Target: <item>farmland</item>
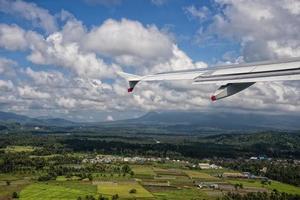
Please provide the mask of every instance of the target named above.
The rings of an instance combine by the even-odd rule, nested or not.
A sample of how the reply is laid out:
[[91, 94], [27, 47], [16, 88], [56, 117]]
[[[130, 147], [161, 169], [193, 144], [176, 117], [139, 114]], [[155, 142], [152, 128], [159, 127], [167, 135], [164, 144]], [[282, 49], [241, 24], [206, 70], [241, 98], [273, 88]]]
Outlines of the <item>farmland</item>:
[[[7, 200], [13, 197], [25, 200], [43, 199], [47, 200], [54, 199], [72, 200], [116, 199], [175, 200], [179, 199], [208, 200], [217, 200], [231, 193], [240, 195], [253, 194], [274, 195], [300, 195], [297, 175], [299, 164], [298, 160], [278, 159], [253, 161], [246, 157], [237, 159], [231, 158], [197, 158], [198, 154], [193, 155], [194, 148], [189, 149], [191, 157], [187, 157], [179, 153], [180, 148], [184, 152], [188, 148], [194, 145], [189, 146], [185, 143], [184, 149], [176, 140], [176, 148], [169, 139], [168, 144], [148, 144], [127, 142], [125, 137], [120, 138], [111, 136], [106, 141], [99, 135], [92, 135], [88, 137], [81, 135], [67, 136], [59, 135], [44, 135], [32, 136], [24, 135], [0, 136], [2, 145], [0, 151], [0, 200]], [[161, 136], [160, 141], [167, 140], [168, 136]], [[113, 143], [110, 138], [114, 138]]]
[[[93, 173], [91, 179], [83, 179], [77, 176], [57, 176], [55, 180], [43, 181], [39, 181], [33, 176], [29, 176], [25, 178], [21, 176], [14, 176], [7, 174], [0, 174], [0, 196], [8, 198], [12, 192], [16, 191], [22, 200], [42, 200], [59, 199], [68, 200], [88, 197], [99, 198], [101, 197], [110, 199], [117, 195], [118, 199], [153, 199], [164, 200], [169, 199], [176, 200], [182, 199], [183, 195], [187, 199], [199, 199], [214, 200], [221, 196], [225, 193], [231, 191], [242, 193], [248, 192], [263, 191], [270, 192], [275, 189], [281, 192], [285, 192], [293, 194], [300, 194], [299, 188], [297, 187], [271, 180], [271, 184], [263, 185], [260, 181], [235, 178], [221, 178], [214, 175], [226, 172], [232, 172], [232, 170], [223, 169], [221, 170], [217, 169], [213, 170], [188, 169], [183, 165], [174, 164], [172, 168], [167, 168], [165, 164], [155, 163], [150, 163], [146, 164], [130, 164], [129, 167], [134, 173], [122, 175], [113, 172], [109, 173]], [[243, 188], [238, 189], [234, 188], [236, 184], [242, 184]], [[211, 184], [217, 184], [218, 188], [211, 188]], [[206, 186], [199, 189], [199, 185], [203, 184]], [[171, 161], [167, 166], [172, 166]], [[9, 185], [5, 182], [9, 180]]]

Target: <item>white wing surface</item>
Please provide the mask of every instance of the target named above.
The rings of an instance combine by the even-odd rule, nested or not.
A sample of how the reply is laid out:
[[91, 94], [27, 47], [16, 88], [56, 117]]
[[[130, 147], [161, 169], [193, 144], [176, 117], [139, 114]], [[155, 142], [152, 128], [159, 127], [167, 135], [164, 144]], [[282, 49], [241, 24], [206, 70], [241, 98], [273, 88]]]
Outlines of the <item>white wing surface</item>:
[[283, 60], [273, 61], [261, 62], [222, 66], [216, 67], [212, 67], [204, 69], [186, 70], [169, 72], [153, 74], [154, 75], [138, 76], [129, 74], [122, 72], [118, 74], [128, 80], [129, 84], [128, 92], [132, 92], [138, 82], [151, 81], [160, 81], [183, 80], [190, 80], [194, 84], [211, 84], [216, 83], [222, 86], [210, 97], [213, 101], [233, 95], [252, 85], [256, 82], [275, 81], [300, 80], [300, 58], [292, 58]]

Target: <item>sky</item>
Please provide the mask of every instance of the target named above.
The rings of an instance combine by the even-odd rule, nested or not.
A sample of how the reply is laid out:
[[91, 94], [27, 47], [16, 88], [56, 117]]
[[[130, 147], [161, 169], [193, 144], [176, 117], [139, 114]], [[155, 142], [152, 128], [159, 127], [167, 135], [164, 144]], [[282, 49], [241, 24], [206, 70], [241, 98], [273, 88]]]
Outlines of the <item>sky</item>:
[[138, 85], [132, 94], [127, 94], [127, 82], [116, 75], [117, 70], [141, 75], [176, 70], [202, 68], [208, 68], [214, 65], [269, 60], [300, 56], [300, 0], [294, 0], [90, 0], [62, 0], [58, 1], [48, 0], [28, 1], [0, 0], [0, 110], [22, 114], [34, 117], [60, 117], [75, 121], [109, 121], [137, 117], [152, 111], [168, 111], [233, 112], [298, 115], [300, 110], [300, 82], [286, 82], [258, 83], [237, 95], [212, 103], [209, 98], [219, 85], [192, 85], [189, 81], [173, 82], [143, 83]]

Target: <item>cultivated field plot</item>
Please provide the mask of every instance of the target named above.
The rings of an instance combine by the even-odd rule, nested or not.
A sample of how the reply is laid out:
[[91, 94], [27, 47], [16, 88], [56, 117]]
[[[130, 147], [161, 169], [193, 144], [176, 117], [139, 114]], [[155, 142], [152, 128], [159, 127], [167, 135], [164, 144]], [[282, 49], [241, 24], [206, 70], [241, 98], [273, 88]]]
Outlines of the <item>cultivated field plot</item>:
[[[153, 195], [143, 187], [139, 184], [135, 182], [101, 182], [103, 183], [98, 183], [97, 188], [97, 192], [100, 194], [107, 196], [111, 196], [117, 194], [121, 198], [146, 198], [153, 198]], [[130, 189], [131, 190], [134, 189], [136, 190], [136, 193], [130, 193]]]
[[142, 165], [133, 165], [129, 166], [131, 167], [135, 175], [148, 176], [152, 177], [156, 175], [156, 173], [154, 171], [152, 166]]
[[96, 187], [90, 184], [84, 184], [69, 182], [66, 184], [53, 183], [45, 184], [40, 184], [38, 183], [30, 185], [23, 189], [20, 193], [20, 199], [23, 200], [51, 200], [55, 199], [66, 200], [73, 200], [78, 198], [79, 196], [84, 197], [87, 195], [92, 195], [96, 196]]
[[280, 192], [284, 192], [292, 194], [299, 194], [300, 196], [300, 187], [298, 187], [291, 185], [283, 183], [281, 183], [277, 181], [271, 181], [271, 184], [264, 185], [263, 186], [259, 180], [249, 180], [239, 179], [236, 179], [232, 180], [227, 181], [232, 184], [236, 184], [236, 183], [240, 184], [240, 183], [244, 185], [242, 186], [248, 187], [265, 188], [271, 191], [275, 189]]
[[155, 193], [153, 193], [156, 199], [160, 200], [164, 200], [168, 199], [173, 200], [180, 200], [184, 199], [189, 200], [204, 200], [202, 199], [209, 200], [214, 200], [217, 198], [208, 196], [206, 193], [200, 190], [196, 189], [183, 189], [181, 190], [168, 190]]
[[199, 179], [205, 181], [219, 181], [220, 179], [210, 175], [206, 173], [198, 172], [200, 171], [190, 170], [184, 170], [184, 171], [190, 178], [195, 179]]

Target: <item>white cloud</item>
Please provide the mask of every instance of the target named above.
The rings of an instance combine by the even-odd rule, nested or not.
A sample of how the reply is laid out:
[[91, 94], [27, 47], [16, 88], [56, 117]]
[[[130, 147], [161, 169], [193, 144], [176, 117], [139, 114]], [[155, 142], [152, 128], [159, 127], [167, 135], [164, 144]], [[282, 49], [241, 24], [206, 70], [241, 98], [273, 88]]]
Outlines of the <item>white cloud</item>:
[[191, 6], [185, 7], [184, 10], [187, 14], [195, 18], [196, 18], [201, 21], [205, 20], [210, 14], [210, 10], [206, 7], [204, 6], [200, 8], [195, 7], [197, 6], [192, 5]]
[[8, 13], [14, 15], [18, 15], [28, 20], [32, 21], [34, 26], [38, 26], [42, 28], [48, 33], [49, 33], [53, 32], [57, 30], [57, 24], [54, 16], [51, 15], [48, 10], [38, 7], [36, 4], [22, 1], [20, 0], [14, 1], [16, 0], [0, 0], [0, 11], [6, 13]]
[[102, 55], [111, 57], [121, 64], [130, 65], [136, 65], [152, 62], [160, 62], [169, 59], [172, 55], [172, 42], [168, 36], [160, 31], [156, 26], [152, 25], [144, 26], [139, 22], [126, 19], [122, 19], [120, 22], [112, 19], [108, 19], [103, 24], [98, 27], [94, 27], [87, 35], [82, 42], [83, 47], [88, 50], [94, 51]]
[[14, 87], [13, 83], [9, 80], [8, 81], [2, 80], [0, 80], [0, 90], [1, 92], [6, 91], [11, 91]]
[[27, 99], [46, 99], [50, 98], [50, 95], [47, 93], [39, 91], [32, 87], [27, 85], [23, 86], [19, 86], [18, 88], [18, 92], [21, 97]]
[[300, 22], [299, 0], [280, 0], [276, 1], [268, 0], [216, 0], [219, 5], [224, 6], [222, 13], [218, 13], [214, 16], [214, 20], [207, 30], [204, 34], [212, 34], [216, 33], [219, 37], [232, 39], [241, 43], [242, 47], [243, 55], [246, 61], [273, 59], [277, 57], [281, 57], [300, 56], [300, 38], [299, 34], [300, 28], [299, 26]]
[[114, 121], [114, 118], [110, 115], [109, 114], [106, 118], [106, 121]]
[[0, 57], [0, 75], [3, 75], [7, 77], [14, 76], [15, 74], [15, 69], [14, 69], [17, 64], [15, 61], [5, 58]]
[[55, 100], [56, 102], [60, 107], [69, 109], [74, 108], [76, 104], [76, 100], [71, 98], [60, 97]]
[[[106, 112], [102, 119], [111, 116], [116, 116], [112, 112], [126, 113], [131, 112], [140, 112], [154, 110], [169, 110], [250, 109], [254, 107], [262, 110], [289, 111], [300, 111], [298, 84], [285, 83], [285, 88], [280, 83], [260, 84], [232, 97], [213, 104], [208, 97], [219, 87], [215, 85], [191, 85], [191, 82], [172, 82], [144, 83], [138, 84], [133, 95], [126, 92], [127, 83], [114, 75], [115, 71], [125, 70], [142, 75], [158, 72], [206, 67], [207, 63], [194, 61], [177, 45], [169, 34], [154, 25], [145, 25], [140, 22], [127, 19], [118, 20], [108, 19], [101, 24], [89, 29], [80, 21], [65, 10], [59, 14], [64, 25], [59, 29], [45, 36], [33, 31], [24, 30], [18, 26], [2, 24], [0, 28], [0, 46], [10, 50], [21, 50], [28, 55], [27, 59], [37, 65], [33, 67], [18, 66], [23, 69], [16, 72], [20, 75], [17, 79], [0, 81], [0, 89], [7, 93], [0, 98], [1, 103], [5, 102], [9, 104], [11, 109], [27, 112], [39, 111], [46, 114], [68, 115], [84, 113], [88, 114]], [[215, 15], [212, 23], [204, 33], [209, 35], [217, 33], [219, 37], [234, 39], [241, 43], [242, 49], [242, 56], [236, 61], [247, 60], [252, 60], [292, 55], [298, 55], [299, 37], [296, 17], [298, 12], [297, 8], [283, 5], [280, 9], [276, 3], [271, 3], [267, 5], [266, 0], [262, 0], [263, 6], [257, 4], [262, 1], [242, 1], [218, 0], [218, 4], [225, 5], [224, 16], [219, 13]], [[18, 65], [9, 59], [0, 59], [0, 74], [7, 79], [6, 70]], [[201, 15], [197, 11], [206, 11], [210, 16], [213, 12], [194, 8], [191, 13], [202, 20], [206, 18]], [[243, 5], [253, 9], [255, 13], [250, 13]], [[291, 19], [284, 24], [286, 18]], [[278, 26], [275, 21], [282, 22]]]
[[9, 50], [24, 50], [27, 46], [28, 44], [25, 37], [25, 31], [16, 25], [10, 25], [12, 26], [5, 24], [0, 24], [0, 46]]
[[65, 67], [72, 70], [76, 72], [76, 74], [85, 77], [107, 77], [112, 76], [113, 72], [117, 70], [119, 66], [112, 64], [113, 65], [108, 65], [101, 59], [97, 57], [95, 53], [89, 53], [81, 51], [77, 43], [63, 43], [63, 35], [58, 32], [50, 35], [46, 40], [47, 48], [34, 47], [33, 52], [27, 57], [30, 61], [37, 64], [50, 65], [55, 65]]
[[42, 86], [43, 85], [48, 87], [51, 86], [61, 86], [66, 84], [65, 78], [62, 73], [55, 71], [50, 72], [42, 71], [35, 71], [28, 67], [24, 71], [25, 74], [33, 80], [35, 84]]

